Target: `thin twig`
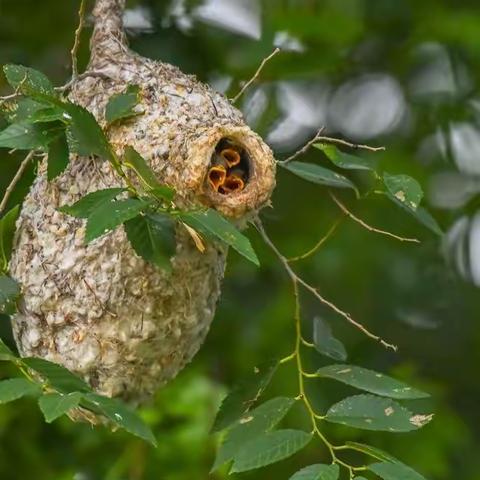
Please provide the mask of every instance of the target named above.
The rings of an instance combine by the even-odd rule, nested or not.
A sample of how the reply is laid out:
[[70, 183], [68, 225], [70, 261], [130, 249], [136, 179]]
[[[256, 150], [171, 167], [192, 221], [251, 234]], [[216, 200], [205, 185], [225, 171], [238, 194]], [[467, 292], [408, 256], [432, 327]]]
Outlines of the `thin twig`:
[[351, 315], [338, 307], [333, 303], [322, 296], [315, 287], [312, 286], [296, 274], [290, 266], [286, 257], [282, 255], [266, 233], [260, 219], [257, 217], [254, 224], [261, 235], [265, 242], [272, 250], [280, 260], [289, 276], [294, 283], [302, 286], [314, 296], [321, 303], [325, 305], [348, 321], [368, 337], [378, 342], [385, 347], [395, 351], [398, 349], [395, 345], [388, 343], [378, 336], [369, 331], [368, 329], [351, 317]]
[[337, 229], [344, 219], [344, 215], [341, 215], [330, 227], [324, 236], [318, 241], [316, 245], [305, 253], [301, 255], [289, 258], [288, 257], [288, 262], [293, 262], [297, 261], [302, 260], [314, 254], [333, 234]]
[[245, 84], [241, 89], [237, 95], [233, 98], [231, 100], [232, 103], [236, 103], [238, 100], [243, 94], [250, 86], [259, 76], [266, 63], [270, 60], [278, 53], [281, 51], [280, 48], [276, 47], [270, 55], [263, 59], [260, 65], [255, 73], [251, 79], [247, 82]]
[[78, 61], [77, 57], [78, 51], [80, 44], [80, 38], [82, 30], [84, 25], [85, 9], [85, 0], [80, 0], [80, 5], [78, 13], [79, 21], [78, 26], [75, 33], [74, 43], [71, 51], [72, 71], [72, 80], [75, 80], [78, 75]]
[[4, 211], [8, 202], [9, 198], [15, 187], [18, 182], [22, 176], [28, 165], [35, 153], [35, 151], [31, 150], [21, 163], [14, 177], [6, 189], [2, 200], [0, 204], [0, 215]]
[[373, 152], [384, 151], [386, 147], [382, 146], [378, 147], [374, 147], [367, 145], [359, 144], [355, 144], [342, 139], [331, 137], [321, 135], [325, 127], [321, 127], [317, 134], [301, 148], [292, 155], [286, 159], [276, 162], [281, 165], [284, 165], [288, 163], [299, 156], [305, 153], [313, 144], [322, 142], [338, 144], [344, 146], [354, 149], [360, 149], [367, 150]]
[[369, 231], [393, 238], [400, 241], [405, 242], [420, 243], [420, 241], [416, 238], [403, 237], [390, 232], [373, 227], [365, 222], [361, 219], [354, 215], [331, 191], [329, 191], [329, 195], [342, 212], [354, 221]]
[[345, 146], [354, 149], [360, 149], [370, 151], [372, 152], [385, 151], [385, 146], [373, 147], [368, 145], [351, 143], [345, 140], [332, 137], [322, 136], [318, 139], [320, 142], [333, 143]]
[[299, 156], [302, 155], [307, 152], [310, 147], [315, 143], [319, 141], [320, 138], [324, 138], [321, 135], [325, 128], [323, 125], [318, 131], [314, 137], [306, 143], [303, 147], [296, 151], [296, 152], [286, 159], [278, 162], [278, 163], [282, 164], [286, 164], [293, 160]]

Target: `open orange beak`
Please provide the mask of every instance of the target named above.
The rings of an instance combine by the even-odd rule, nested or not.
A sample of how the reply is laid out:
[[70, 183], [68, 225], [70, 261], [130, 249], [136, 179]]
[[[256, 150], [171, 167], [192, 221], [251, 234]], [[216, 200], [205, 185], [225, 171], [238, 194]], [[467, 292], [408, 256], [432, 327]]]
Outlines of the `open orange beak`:
[[217, 165], [210, 168], [208, 175], [208, 180], [211, 186], [214, 191], [218, 192], [219, 188], [224, 184], [226, 177], [226, 171], [225, 167], [221, 165]]
[[225, 180], [221, 188], [224, 192], [225, 193], [231, 193], [236, 191], [243, 190], [245, 184], [243, 180], [243, 179], [236, 175], [232, 174], [225, 179]]
[[239, 164], [241, 159], [240, 155], [236, 150], [229, 148], [225, 148], [227, 149], [222, 150], [220, 154], [225, 160], [229, 168]]

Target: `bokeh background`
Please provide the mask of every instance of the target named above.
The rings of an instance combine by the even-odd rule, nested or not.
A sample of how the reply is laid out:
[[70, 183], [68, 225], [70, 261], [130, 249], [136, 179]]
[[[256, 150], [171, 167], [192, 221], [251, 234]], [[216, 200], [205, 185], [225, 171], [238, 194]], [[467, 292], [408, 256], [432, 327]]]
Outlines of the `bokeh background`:
[[[325, 425], [325, 432], [336, 442], [355, 439], [381, 447], [415, 467], [431, 480], [480, 480], [480, 330], [479, 326], [480, 246], [480, 84], [480, 5], [477, 0], [171, 0], [129, 1], [126, 19], [132, 47], [143, 55], [172, 63], [232, 97], [277, 44], [284, 50], [267, 65], [260, 78], [239, 103], [249, 124], [266, 138], [281, 159], [306, 142], [323, 125], [329, 134], [358, 142], [387, 146], [386, 152], [374, 155], [390, 173], [409, 173], [423, 184], [427, 205], [446, 233], [442, 239], [432, 234], [392, 204], [382, 199], [358, 201], [344, 191], [341, 198], [354, 212], [374, 225], [421, 239], [419, 246], [399, 242], [370, 233], [348, 220], [315, 256], [296, 265], [301, 273], [357, 319], [400, 347], [397, 354], [383, 350], [309, 298], [303, 295], [305, 330], [309, 333], [314, 316], [324, 317], [346, 344], [353, 363], [390, 373], [432, 393], [432, 398], [411, 407], [436, 413], [434, 421], [418, 433], [395, 435], [365, 432]], [[218, 438], [208, 434], [219, 401], [229, 387], [258, 361], [290, 353], [293, 341], [292, 296], [287, 276], [255, 232], [248, 232], [263, 263], [258, 269], [231, 253], [221, 303], [206, 344], [190, 366], [141, 412], [160, 440], [157, 450], [126, 434], [97, 430], [62, 419], [46, 426], [34, 400], [23, 400], [0, 407], [0, 479], [77, 480], [198, 480], [227, 478], [224, 472], [209, 474]], [[71, 0], [0, 0], [0, 64], [21, 63], [42, 70], [59, 85], [67, 81], [78, 2]], [[340, 214], [323, 189], [280, 171], [272, 208], [263, 213], [267, 229], [285, 255], [298, 255], [313, 246]], [[329, 460], [321, 444], [312, 444], [308, 449], [276, 466], [230, 478], [246, 479], [287, 478], [302, 465]], [[330, 381], [311, 382], [309, 390], [320, 412], [352, 391]], [[0, 151], [0, 195], [13, 175], [23, 156]], [[295, 372], [285, 368], [275, 379], [268, 395], [296, 393]], [[10, 204], [20, 202], [35, 174], [32, 168], [18, 186]], [[292, 412], [285, 423], [291, 426], [307, 425], [301, 409]], [[89, 26], [82, 37], [80, 65], [87, 65]], [[8, 318], [1, 317], [0, 336], [12, 345]], [[304, 158], [328, 166], [319, 151], [310, 151]], [[308, 360], [312, 369], [325, 361], [313, 354]], [[0, 77], [0, 95], [9, 93], [4, 78]], [[0, 364], [0, 378], [12, 374], [8, 367]]]

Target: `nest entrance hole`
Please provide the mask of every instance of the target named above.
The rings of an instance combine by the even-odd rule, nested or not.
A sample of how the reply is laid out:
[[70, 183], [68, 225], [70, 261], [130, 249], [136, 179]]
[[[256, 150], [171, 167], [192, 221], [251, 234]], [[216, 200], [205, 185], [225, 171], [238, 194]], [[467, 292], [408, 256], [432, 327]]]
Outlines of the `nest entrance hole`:
[[208, 184], [212, 190], [223, 195], [227, 195], [242, 191], [246, 186], [250, 178], [251, 159], [246, 149], [240, 144], [234, 140], [229, 138], [222, 138], [217, 144], [212, 155], [207, 177]]

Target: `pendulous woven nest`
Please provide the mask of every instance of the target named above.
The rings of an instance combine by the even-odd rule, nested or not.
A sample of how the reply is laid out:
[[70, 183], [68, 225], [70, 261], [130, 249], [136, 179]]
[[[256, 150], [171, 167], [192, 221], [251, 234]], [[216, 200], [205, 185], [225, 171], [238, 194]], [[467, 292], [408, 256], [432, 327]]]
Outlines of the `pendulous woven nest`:
[[[177, 246], [170, 273], [153, 267], [134, 253], [122, 227], [86, 245], [83, 241], [85, 222], [60, 213], [58, 207], [75, 202], [91, 191], [123, 185], [107, 161], [100, 158], [72, 156], [67, 170], [54, 181], [48, 183], [44, 163], [21, 210], [10, 269], [12, 276], [22, 285], [23, 301], [20, 312], [12, 319], [15, 338], [21, 355], [42, 357], [61, 364], [80, 375], [98, 392], [136, 402], [142, 401], [179, 372], [197, 351], [204, 340], [215, 312], [228, 249], [221, 244], [209, 244], [204, 253], [199, 252], [184, 227], [177, 226]], [[106, 126], [104, 118], [105, 106], [112, 95], [124, 91], [128, 85], [139, 85], [141, 99], [137, 107], [142, 114], [107, 129], [108, 138], [119, 155], [127, 145], [133, 146], [149, 163], [160, 181], [176, 188], [176, 205], [185, 208], [202, 205], [214, 208], [241, 225], [269, 201], [275, 182], [275, 163], [270, 148], [245, 125], [242, 114], [224, 97], [172, 65], [157, 62], [138, 56], [127, 48], [122, 23], [124, 0], [97, 0], [94, 11], [95, 26], [91, 42], [91, 59], [87, 70], [73, 85], [69, 99], [91, 111], [101, 125]], [[218, 166], [218, 157], [230, 158], [225, 149], [235, 150], [241, 158], [241, 170], [229, 169], [232, 189], [218, 187], [212, 167]]]

